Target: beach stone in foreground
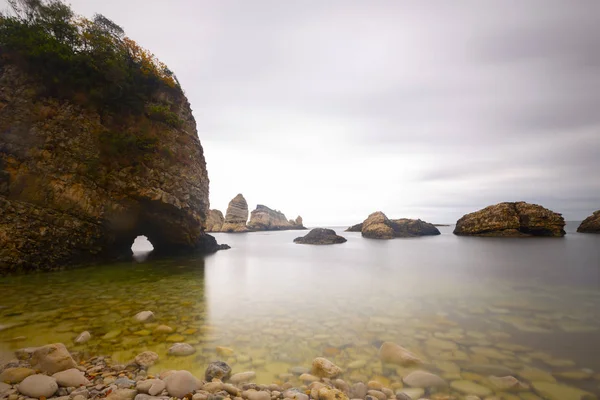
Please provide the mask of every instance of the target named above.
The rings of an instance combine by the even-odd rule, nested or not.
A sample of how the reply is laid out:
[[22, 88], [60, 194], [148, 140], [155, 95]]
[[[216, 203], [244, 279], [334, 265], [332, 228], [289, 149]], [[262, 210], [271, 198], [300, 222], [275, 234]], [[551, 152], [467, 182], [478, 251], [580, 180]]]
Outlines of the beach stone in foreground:
[[59, 386], [66, 387], [73, 387], [86, 386], [90, 384], [90, 382], [85, 376], [83, 372], [76, 368], [72, 368], [70, 369], [53, 374], [52, 377], [55, 378]]
[[194, 391], [200, 387], [197, 380], [189, 371], [182, 370], [173, 372], [166, 380], [166, 388], [169, 394], [174, 397], [183, 398], [186, 394], [195, 392]]
[[22, 381], [18, 386], [19, 392], [27, 396], [36, 398], [45, 397], [51, 397], [58, 389], [58, 385], [55, 379], [46, 375], [38, 374], [29, 376]]
[[19, 367], [14, 367], [12, 368], [7, 368], [0, 373], [0, 382], [4, 382], [12, 384], [18, 383], [22, 381], [27, 377], [35, 374], [35, 370], [29, 368]]
[[33, 352], [31, 360], [31, 365], [35, 368], [47, 373], [52, 374], [72, 368], [76, 368], [76, 364], [64, 344], [60, 343], [56, 343], [43, 346], [38, 348]]
[[214, 361], [209, 364], [205, 372], [205, 380], [209, 382], [214, 379], [218, 379], [224, 381], [228, 379], [231, 375], [231, 367], [226, 363], [222, 361]]

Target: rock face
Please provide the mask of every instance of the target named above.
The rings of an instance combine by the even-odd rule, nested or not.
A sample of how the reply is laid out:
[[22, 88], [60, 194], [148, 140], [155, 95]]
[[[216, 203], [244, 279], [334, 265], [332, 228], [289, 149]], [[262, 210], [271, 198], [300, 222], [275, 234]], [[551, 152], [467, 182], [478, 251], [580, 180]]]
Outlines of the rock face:
[[220, 231], [227, 232], [247, 232], [248, 230], [246, 223], [248, 219], [248, 204], [242, 194], [239, 194], [231, 200], [228, 206], [225, 218]]
[[348, 232], [360, 232], [362, 231], [363, 223], [361, 223], [351, 226], [344, 231]]
[[[139, 235], [146, 235], [157, 252], [170, 253], [189, 251], [213, 252], [219, 249], [215, 239], [204, 233], [209, 207], [209, 183], [204, 156], [189, 103], [180, 90], [160, 88], [147, 101], [146, 112], [118, 115], [80, 106], [74, 102], [44, 96], [44, 84], [2, 59], [0, 63], [0, 222], [0, 273], [49, 269], [130, 255], [132, 242]], [[161, 121], [153, 112], [156, 104], [169, 106], [166, 112], [177, 124]]]
[[300, 216], [294, 221], [288, 220], [282, 212], [268, 208], [270, 207], [258, 204], [256, 209], [251, 212], [251, 216], [248, 225], [248, 229], [255, 231], [283, 230], [306, 229], [302, 224], [303, 222]]
[[[390, 220], [383, 212], [374, 212], [361, 224], [361, 232], [363, 237], [377, 239], [390, 239], [398, 237], [412, 237], [432, 235], [440, 235], [439, 230], [431, 224], [421, 220], [403, 219]], [[355, 225], [353, 228], [359, 225]]]
[[564, 227], [565, 223], [561, 214], [553, 212], [539, 205], [522, 202], [505, 202], [490, 206], [478, 211], [465, 215], [457, 221], [454, 231], [455, 235], [509, 237], [542, 236], [549, 236], [560, 237], [565, 235]]
[[224, 223], [225, 219], [221, 211], [212, 208], [209, 212], [207, 221], [206, 226], [206, 232], [220, 232]]
[[305, 236], [294, 239], [294, 243], [303, 244], [323, 245], [343, 243], [347, 241], [344, 237], [338, 236], [334, 230], [321, 228], [314, 228]]
[[587, 217], [578, 227], [577, 232], [586, 233], [600, 233], [600, 210], [594, 212], [591, 216]]

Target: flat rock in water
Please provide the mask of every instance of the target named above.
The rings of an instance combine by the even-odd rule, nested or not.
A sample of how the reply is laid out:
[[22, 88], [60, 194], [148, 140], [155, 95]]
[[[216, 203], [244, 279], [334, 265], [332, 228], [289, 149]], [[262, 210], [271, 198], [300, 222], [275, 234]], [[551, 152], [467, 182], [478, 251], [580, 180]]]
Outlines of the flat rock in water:
[[382, 362], [387, 363], [403, 366], [414, 366], [419, 365], [423, 362], [419, 358], [408, 350], [392, 342], [384, 342], [381, 346], [379, 352], [379, 357]]
[[195, 348], [191, 345], [187, 343], [174, 343], [169, 349], [168, 351], [168, 355], [177, 356], [187, 356], [196, 353], [196, 348]]
[[149, 367], [153, 365], [158, 361], [159, 357], [157, 353], [150, 351], [144, 351], [136, 356], [135, 358], [135, 362], [139, 365], [143, 367]]
[[91, 335], [88, 331], [84, 331], [78, 335], [74, 341], [75, 343], [80, 344], [81, 344], [85, 343], [91, 339]]
[[408, 396], [409, 399], [413, 400], [417, 400], [421, 398], [424, 394], [425, 393], [424, 389], [420, 388], [405, 388], [396, 393], [396, 396], [397, 400], [399, 396], [403, 396], [401, 395]]
[[314, 228], [305, 236], [294, 239], [294, 243], [303, 244], [321, 245], [338, 244], [343, 243], [347, 241], [344, 237], [337, 235], [335, 231], [331, 229], [318, 228]]
[[138, 322], [148, 322], [153, 321], [155, 317], [153, 312], [151, 311], [142, 311], [140, 312], [134, 316], [134, 319]]
[[237, 373], [231, 376], [230, 381], [235, 384], [239, 383], [248, 382], [256, 378], [256, 373], [253, 371], [249, 371], [245, 372]]
[[443, 387], [447, 386], [447, 382], [440, 377], [434, 374], [424, 371], [414, 371], [409, 374], [403, 378], [403, 382], [409, 386], [414, 387], [422, 388], [439, 387]]
[[58, 389], [58, 385], [55, 379], [46, 375], [38, 374], [29, 376], [22, 381], [18, 386], [19, 392], [27, 396], [35, 398], [45, 397], [47, 398], [53, 396]]
[[545, 382], [532, 382], [532, 386], [538, 394], [549, 400], [580, 400], [588, 398], [593, 399], [597, 398], [593, 394], [576, 388], [561, 384]]
[[451, 381], [450, 387], [464, 394], [469, 395], [475, 395], [483, 397], [492, 394], [492, 390], [488, 388], [474, 382], [465, 380], [459, 380], [455, 381]]
[[501, 365], [489, 364], [471, 364], [464, 367], [465, 370], [487, 376], [491, 375], [498, 376], [505, 376], [512, 375], [515, 373], [509, 368], [505, 367]]

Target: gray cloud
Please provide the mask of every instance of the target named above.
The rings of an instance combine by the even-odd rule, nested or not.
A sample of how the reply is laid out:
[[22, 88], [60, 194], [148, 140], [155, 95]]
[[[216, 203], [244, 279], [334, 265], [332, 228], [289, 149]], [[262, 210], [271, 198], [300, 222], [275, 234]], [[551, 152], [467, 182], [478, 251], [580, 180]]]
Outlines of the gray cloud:
[[497, 202], [522, 199], [542, 204], [564, 213], [568, 219], [581, 219], [600, 207], [600, 68], [600, 30], [597, 23], [600, 5], [596, 0], [582, 0], [576, 4], [555, 0], [514, 0], [441, 2], [351, 1], [347, 0], [287, 2], [270, 0], [174, 1], [133, 0], [71, 0], [75, 10], [86, 15], [101, 12], [125, 27], [128, 34], [163, 60], [175, 71], [191, 102], [208, 163], [212, 206], [223, 210], [232, 196], [242, 191], [251, 204], [266, 203], [291, 215], [302, 214], [309, 225], [356, 222], [378, 208], [395, 217], [417, 217], [450, 223], [466, 212]]

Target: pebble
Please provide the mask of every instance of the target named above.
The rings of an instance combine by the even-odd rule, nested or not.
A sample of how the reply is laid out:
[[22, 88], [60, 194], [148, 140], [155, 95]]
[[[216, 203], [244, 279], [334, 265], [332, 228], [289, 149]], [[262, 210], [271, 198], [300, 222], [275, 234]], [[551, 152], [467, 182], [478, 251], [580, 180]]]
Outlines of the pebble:
[[35, 349], [31, 358], [31, 364], [33, 368], [43, 372], [51, 374], [72, 368], [77, 366], [64, 344], [60, 343], [56, 343], [54, 344], [46, 345]]
[[367, 393], [367, 395], [372, 396], [378, 399], [379, 400], [386, 400], [387, 398], [387, 396], [382, 392], [378, 390], [369, 390]]
[[78, 344], [82, 344], [87, 342], [91, 339], [91, 335], [90, 332], [86, 331], [85, 331], [81, 333], [75, 338], [74, 342]]
[[43, 396], [47, 398], [52, 396], [58, 389], [58, 385], [55, 379], [46, 375], [37, 374], [26, 377], [18, 386], [19, 392], [27, 396], [32, 397], [39, 398]]
[[320, 381], [320, 378], [316, 376], [306, 373], [303, 374], [299, 376], [299, 380], [303, 382], [315, 382]]
[[218, 379], [224, 381], [228, 379], [231, 375], [231, 367], [226, 363], [222, 361], [215, 361], [210, 363], [205, 371], [205, 380], [209, 382], [214, 379]]
[[250, 400], [271, 400], [271, 397], [269, 393], [265, 391], [257, 391], [252, 389], [242, 392], [242, 397], [247, 399]]
[[153, 312], [151, 311], [141, 311], [134, 316], [134, 319], [138, 322], [151, 322], [155, 317]]
[[11, 389], [12, 389], [12, 385], [9, 384], [4, 382], [0, 381], [0, 394], [1, 394]]
[[133, 389], [115, 389], [105, 398], [108, 400], [132, 400], [136, 397], [137, 393], [137, 390]]
[[248, 372], [243, 372], [237, 373], [231, 376], [229, 380], [233, 383], [236, 384], [248, 382], [256, 378], [256, 373], [253, 371], [246, 371]]
[[409, 386], [413, 387], [426, 388], [443, 387], [447, 386], [447, 382], [440, 377], [434, 374], [424, 371], [414, 371], [407, 375], [403, 378], [403, 382]]
[[166, 382], [166, 388], [170, 396], [181, 398], [189, 393], [193, 393], [198, 387], [198, 383], [195, 377], [188, 371], [182, 370], [173, 372], [167, 379]]
[[0, 374], [0, 382], [4, 382], [12, 384], [18, 383], [22, 381], [27, 377], [35, 374], [35, 370], [29, 368], [17, 367], [10, 367], [12, 368], [7, 368], [3, 370]]
[[135, 362], [139, 365], [146, 368], [154, 365], [159, 359], [159, 357], [157, 353], [150, 351], [144, 351], [136, 356], [135, 358]]
[[72, 368], [67, 370], [56, 373], [52, 375], [56, 380], [59, 386], [66, 387], [73, 387], [86, 386], [90, 384], [90, 381], [85, 377], [84, 373], [76, 368]]
[[317, 377], [328, 378], [336, 377], [338, 375], [342, 373], [342, 369], [327, 359], [322, 357], [318, 357], [313, 360], [311, 373]]
[[381, 362], [388, 363], [403, 366], [412, 366], [421, 364], [422, 362], [419, 358], [408, 350], [392, 342], [384, 342], [381, 346], [379, 351], [379, 355]]
[[463, 380], [456, 381], [451, 381], [450, 387], [462, 393], [467, 395], [472, 394], [479, 396], [488, 396], [493, 392], [488, 388], [471, 381]]
[[164, 334], [171, 333], [175, 330], [174, 329], [166, 325], [158, 325], [154, 330], [153, 332], [157, 334]]

